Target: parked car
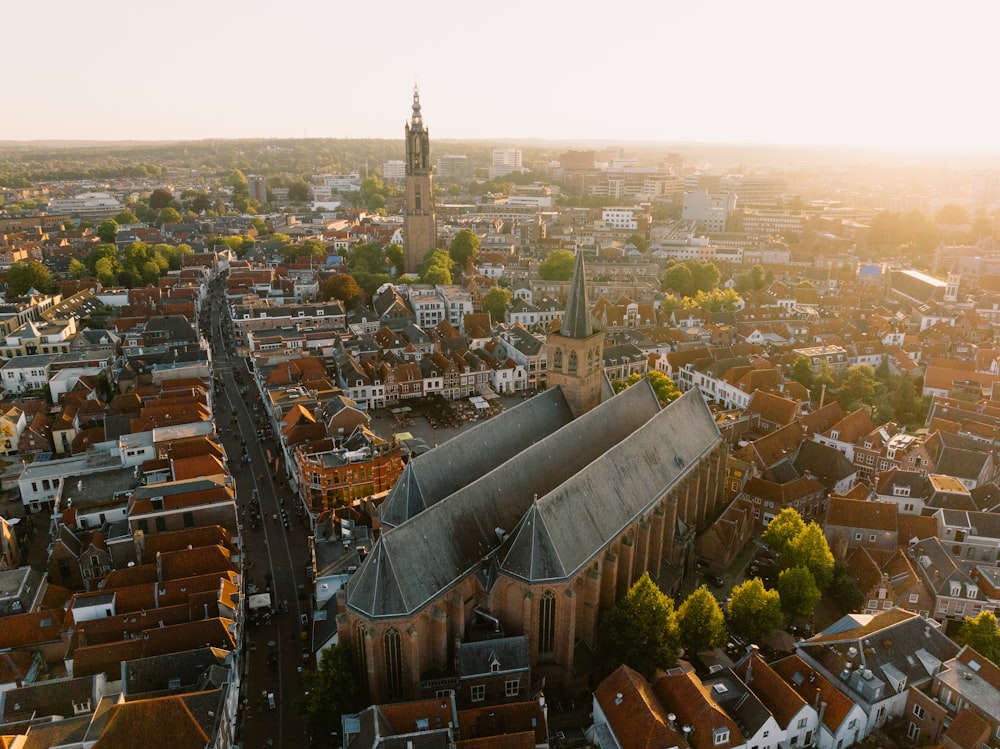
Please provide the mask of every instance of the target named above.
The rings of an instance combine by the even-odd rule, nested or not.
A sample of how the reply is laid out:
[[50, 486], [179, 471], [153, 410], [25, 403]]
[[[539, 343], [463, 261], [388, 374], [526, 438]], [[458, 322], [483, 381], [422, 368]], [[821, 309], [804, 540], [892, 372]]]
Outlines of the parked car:
[[706, 574], [705, 578], [712, 586], [721, 588], [725, 586], [725, 582], [723, 578], [719, 575], [713, 574]]
[[276, 709], [275, 697], [273, 692], [269, 692], [267, 696], [268, 705], [271, 710]]

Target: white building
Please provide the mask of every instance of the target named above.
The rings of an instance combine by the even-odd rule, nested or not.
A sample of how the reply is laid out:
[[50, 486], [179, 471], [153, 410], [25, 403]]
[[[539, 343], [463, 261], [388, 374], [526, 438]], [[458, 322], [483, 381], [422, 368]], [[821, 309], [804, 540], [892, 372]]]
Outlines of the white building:
[[607, 225], [614, 228], [628, 230], [638, 230], [638, 223], [635, 213], [636, 209], [631, 207], [605, 207], [602, 212], [602, 221]]
[[405, 164], [403, 160], [390, 160], [383, 163], [382, 171], [384, 180], [389, 181], [403, 180], [405, 177]]
[[683, 200], [682, 215], [682, 220], [696, 221], [706, 231], [710, 233], [720, 233], [725, 231], [727, 222], [736, 207], [736, 195], [730, 194], [710, 193], [706, 190], [702, 189], [685, 193]]
[[51, 200], [48, 207], [50, 212], [58, 214], [65, 213], [77, 218], [93, 220], [101, 220], [112, 217], [123, 211], [125, 206], [110, 194], [101, 192], [91, 192], [77, 195], [71, 198], [60, 198]]
[[493, 148], [492, 162], [489, 171], [489, 175], [490, 179], [507, 175], [514, 171], [523, 172], [522, 161], [522, 150], [514, 148]]

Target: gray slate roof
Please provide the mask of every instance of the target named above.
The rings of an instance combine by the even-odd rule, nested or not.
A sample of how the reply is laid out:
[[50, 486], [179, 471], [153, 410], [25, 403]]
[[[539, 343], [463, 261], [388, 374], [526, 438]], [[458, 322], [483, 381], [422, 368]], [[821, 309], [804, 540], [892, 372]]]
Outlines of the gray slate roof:
[[[512, 531], [500, 551], [508, 572], [536, 578], [568, 575], [588, 559], [672, 484], [682, 472], [677, 457], [686, 466], [720, 437], [701, 394], [693, 390], [661, 412], [655, 393], [645, 380], [566, 425], [458, 491], [395, 528], [386, 532], [347, 585], [347, 606], [369, 617], [401, 617], [419, 610], [488, 560], [501, 544], [501, 536]], [[530, 510], [531, 522], [521, 521]], [[652, 421], [654, 428], [641, 429]], [[452, 468], [462, 472], [461, 463]]]
[[566, 311], [561, 324], [560, 334], [566, 337], [581, 339], [589, 338], [593, 333], [587, 296], [584, 261], [582, 253], [577, 253], [577, 261], [568, 291]]
[[572, 415], [561, 389], [554, 387], [474, 427], [408, 463], [401, 476], [381, 506], [380, 517], [383, 527], [395, 527], [498, 466], [571, 421]]

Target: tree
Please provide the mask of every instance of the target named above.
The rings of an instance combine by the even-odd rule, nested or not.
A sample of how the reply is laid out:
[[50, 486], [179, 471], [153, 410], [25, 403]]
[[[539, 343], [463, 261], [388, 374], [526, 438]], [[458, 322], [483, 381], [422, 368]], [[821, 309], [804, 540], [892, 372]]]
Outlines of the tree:
[[783, 553], [779, 555], [778, 563], [780, 568], [784, 569], [800, 566], [806, 567], [813, 575], [817, 584], [822, 588], [826, 588], [830, 583], [832, 579], [835, 561], [821, 527], [814, 521], [806, 525], [787, 545]]
[[841, 562], [836, 562], [834, 568], [832, 579], [828, 587], [828, 591], [842, 608], [846, 611], [853, 611], [859, 608], [864, 601], [864, 597], [859, 588], [856, 580], [846, 565]]
[[642, 234], [634, 233], [627, 238], [626, 243], [634, 245], [639, 252], [645, 253], [648, 247], [648, 243], [646, 239]]
[[779, 593], [775, 590], [766, 590], [760, 578], [753, 578], [733, 588], [728, 608], [728, 622], [731, 630], [748, 642], [754, 643], [763, 641], [776, 628], [780, 626], [783, 620]]
[[694, 277], [691, 270], [686, 264], [681, 263], [671, 266], [664, 274], [661, 281], [662, 290], [667, 291], [672, 291], [683, 297], [693, 297], [696, 291]]
[[438, 285], [449, 285], [453, 282], [451, 274], [453, 263], [448, 253], [439, 249], [435, 249], [426, 255], [418, 271], [422, 283]]
[[135, 224], [139, 222], [138, 217], [133, 213], [131, 211], [125, 210], [116, 215], [113, 220], [119, 225], [128, 224]]
[[76, 279], [83, 278], [88, 273], [86, 265], [76, 258], [72, 258], [68, 265], [68, 271], [71, 278]]
[[956, 641], [960, 644], [969, 646], [996, 664], [1000, 665], [1000, 626], [994, 613], [987, 610], [982, 612], [974, 618], [966, 617], [957, 634]]
[[160, 227], [166, 224], [179, 223], [182, 218], [177, 210], [169, 206], [162, 209], [159, 213], [155, 222], [156, 226]]
[[576, 262], [576, 257], [574, 253], [567, 250], [554, 250], [548, 254], [546, 258], [541, 262], [538, 269], [540, 277], [545, 280], [569, 280], [572, 276]]
[[691, 269], [695, 290], [708, 293], [717, 288], [721, 277], [720, 272], [715, 264], [709, 261], [703, 262], [691, 261], [687, 261], [687, 265]]
[[680, 397], [681, 393], [669, 376], [664, 373], [657, 370], [651, 370], [647, 374], [650, 383], [662, 406]]
[[935, 223], [941, 225], [965, 225], [970, 223], [970, 217], [968, 211], [964, 207], [953, 204], [947, 204], [940, 209], [935, 216]]
[[724, 615], [716, 599], [704, 584], [690, 594], [678, 608], [676, 616], [680, 641], [689, 656], [695, 653], [723, 645], [727, 636]]
[[308, 185], [303, 178], [299, 178], [290, 183], [288, 187], [288, 197], [291, 202], [300, 203], [304, 203], [311, 200], [312, 194]]
[[600, 637], [607, 655], [617, 662], [626, 664], [649, 678], [657, 668], [669, 668], [675, 664], [678, 650], [678, 632], [673, 600], [661, 591], [646, 572], [602, 619]]
[[506, 309], [512, 298], [513, 294], [509, 289], [495, 285], [489, 289], [482, 302], [483, 310], [489, 313], [493, 322], [502, 322], [505, 318]]
[[808, 390], [812, 388], [814, 376], [810, 359], [804, 356], [798, 356], [795, 360], [790, 371], [790, 377]]
[[102, 242], [109, 243], [114, 243], [116, 238], [119, 227], [119, 224], [113, 219], [107, 219], [97, 226], [97, 233]]
[[879, 383], [876, 379], [874, 369], [868, 364], [859, 364], [849, 367], [836, 392], [836, 399], [844, 410], [850, 413], [863, 406], [871, 405], [876, 398]]
[[784, 508], [779, 513], [768, 525], [761, 537], [762, 541], [779, 555], [784, 553], [792, 539], [796, 537], [806, 526], [798, 512], [791, 508]]
[[357, 302], [363, 293], [361, 288], [354, 278], [347, 274], [336, 274], [326, 279], [320, 284], [319, 295], [322, 300], [337, 299], [344, 303], [345, 308], [352, 308]]
[[385, 258], [395, 267], [397, 276], [403, 275], [405, 258], [403, 246], [395, 243], [391, 243], [385, 247]]
[[454, 262], [456, 267], [460, 269], [464, 269], [469, 259], [474, 259], [480, 248], [480, 238], [476, 233], [468, 229], [463, 229], [456, 234], [452, 241], [449, 251], [449, 255]]
[[779, 575], [776, 587], [779, 593], [782, 607], [786, 614], [793, 617], [807, 617], [811, 616], [822, 595], [811, 572], [805, 567], [797, 566], [782, 571]]
[[151, 194], [148, 203], [151, 210], [158, 211], [169, 206], [173, 203], [173, 194], [168, 190], [161, 188], [157, 188]]
[[7, 272], [7, 290], [8, 298], [22, 296], [32, 288], [43, 293], [49, 291], [53, 283], [52, 274], [48, 267], [38, 260], [19, 261], [11, 266]]
[[302, 671], [303, 691], [297, 702], [299, 712], [305, 719], [313, 738], [325, 738], [340, 730], [340, 714], [355, 712], [361, 708], [365, 697], [355, 669], [356, 660], [353, 650], [346, 645], [338, 644], [324, 651], [316, 671], [306, 670]]

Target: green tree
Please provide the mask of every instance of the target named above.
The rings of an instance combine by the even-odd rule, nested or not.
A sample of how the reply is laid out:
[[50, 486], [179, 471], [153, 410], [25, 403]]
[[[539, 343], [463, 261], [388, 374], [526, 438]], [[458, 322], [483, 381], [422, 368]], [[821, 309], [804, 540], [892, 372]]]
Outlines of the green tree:
[[76, 258], [72, 258], [68, 265], [68, 271], [71, 278], [78, 279], [85, 277], [88, 271], [86, 265]]
[[677, 622], [680, 641], [689, 656], [695, 653], [723, 645], [726, 640], [727, 632], [723, 613], [716, 599], [704, 584], [690, 594], [677, 610]]
[[814, 375], [812, 388], [810, 394], [812, 401], [817, 402], [821, 401], [823, 389], [831, 390], [835, 382], [834, 372], [831, 364], [824, 359], [821, 359], [819, 365], [819, 372]]
[[117, 258], [107, 257], [102, 257], [96, 261], [94, 270], [96, 275], [102, 286], [109, 287], [116, 285], [117, 281], [117, 274], [121, 268]]
[[119, 224], [113, 219], [107, 219], [99, 224], [97, 230], [97, 234], [101, 241], [107, 243], [114, 243], [116, 238], [119, 227]]
[[308, 185], [303, 178], [298, 178], [290, 183], [288, 186], [289, 191], [288, 196], [290, 201], [296, 203], [304, 203], [311, 200], [312, 194]]
[[854, 611], [861, 607], [864, 597], [859, 588], [855, 578], [845, 564], [836, 561], [834, 568], [832, 580], [828, 588], [829, 592], [842, 608], [846, 611]]
[[403, 275], [405, 257], [403, 248], [400, 244], [391, 243], [385, 247], [384, 253], [386, 259], [395, 267], [397, 276]]
[[874, 402], [878, 391], [878, 382], [873, 368], [865, 363], [849, 367], [837, 390], [835, 397], [845, 411], [850, 413], [863, 406], [870, 405]]
[[783, 569], [800, 566], [806, 567], [813, 575], [817, 584], [821, 589], [827, 587], [832, 579], [835, 561], [821, 527], [814, 521], [806, 525], [788, 544], [778, 560], [779, 567]]
[[493, 285], [486, 294], [482, 302], [483, 310], [489, 313], [493, 322], [504, 322], [506, 309], [512, 298], [513, 294], [509, 289], [499, 286]]
[[128, 224], [135, 224], [139, 223], [138, 217], [133, 213], [131, 211], [125, 210], [116, 215], [113, 220], [119, 225]]
[[337, 644], [323, 652], [316, 671], [306, 670], [302, 672], [303, 690], [297, 701], [298, 710], [305, 719], [310, 732], [315, 737], [329, 737], [334, 732], [340, 732], [340, 714], [356, 712], [364, 703], [365, 697], [355, 668], [356, 660], [353, 650], [345, 645]]
[[691, 270], [695, 291], [710, 292], [718, 287], [721, 276], [718, 267], [713, 263], [708, 261], [704, 262], [688, 261], [687, 264]]
[[11, 266], [7, 272], [7, 292], [8, 298], [22, 296], [32, 288], [41, 292], [47, 292], [52, 288], [53, 282], [52, 274], [48, 267], [38, 260], [19, 261]]
[[640, 252], [645, 253], [648, 247], [648, 243], [646, 239], [642, 234], [634, 233], [627, 238], [626, 243], [634, 245]]
[[541, 262], [538, 269], [540, 277], [545, 280], [569, 280], [572, 276], [576, 262], [576, 258], [573, 252], [566, 250], [554, 250], [547, 255], [545, 259]]
[[942, 207], [935, 216], [935, 223], [941, 225], [963, 225], [972, 223], [967, 209], [961, 206], [953, 204], [949, 204]]
[[811, 389], [813, 385], [814, 375], [810, 359], [804, 356], [799, 356], [794, 360], [790, 373], [790, 377], [807, 389]]
[[159, 211], [169, 206], [173, 203], [173, 194], [168, 190], [162, 188], [158, 188], [153, 191], [149, 197], [148, 204], [151, 210], [155, 211]]
[[665, 405], [680, 397], [681, 393], [669, 376], [658, 370], [650, 370], [646, 375], [661, 404]]
[[782, 607], [786, 614], [793, 617], [807, 617], [811, 616], [822, 595], [811, 572], [805, 567], [798, 566], [786, 569], [780, 572], [776, 587], [780, 596]]
[[686, 264], [680, 263], [674, 265], [667, 269], [662, 278], [661, 284], [663, 291], [672, 291], [683, 297], [693, 297], [697, 289], [696, 288], [693, 274], [690, 268]]
[[679, 637], [673, 600], [662, 592], [645, 572], [624, 597], [615, 604], [604, 616], [601, 623], [600, 637], [606, 654], [616, 662], [624, 663], [649, 678], [659, 668], [669, 668], [675, 664], [678, 651]]
[[770, 521], [762, 535], [761, 540], [779, 555], [784, 553], [792, 540], [805, 529], [805, 524], [798, 512], [791, 508], [783, 508], [775, 518]]
[[452, 273], [453, 262], [447, 252], [439, 249], [435, 249], [427, 254], [418, 271], [422, 284], [448, 285], [452, 283]]
[[169, 206], [162, 209], [158, 214], [155, 222], [156, 226], [161, 227], [166, 224], [179, 223], [182, 218], [177, 210]]
[[[201, 214], [211, 209], [212, 207], [212, 202], [209, 196], [204, 192], [199, 192], [192, 197], [188, 205], [189, 209], [196, 214]], [[263, 229], [258, 228], [259, 233], [260, 232], [266, 231], [266, 224]]]
[[468, 229], [461, 229], [452, 240], [449, 250], [449, 254], [457, 269], [464, 269], [469, 259], [475, 259], [480, 247], [480, 238], [476, 233]]
[[760, 578], [753, 578], [733, 588], [728, 606], [728, 622], [730, 629], [746, 641], [753, 643], [761, 642], [770, 635], [772, 631], [781, 625], [783, 620], [779, 593], [775, 590], [766, 590]]
[[355, 279], [347, 274], [335, 274], [321, 282], [319, 288], [319, 297], [323, 300], [338, 299], [344, 303], [345, 308], [351, 308], [355, 306], [363, 293], [361, 288]]
[[379, 274], [387, 272], [387, 267], [382, 249], [376, 243], [363, 243], [355, 246], [348, 256], [348, 262], [351, 273], [362, 272]]
[[966, 617], [960, 627], [955, 640], [962, 645], [968, 645], [984, 656], [988, 658], [995, 664], [1000, 665], [1000, 626], [994, 613], [987, 610], [982, 612], [973, 618]]

